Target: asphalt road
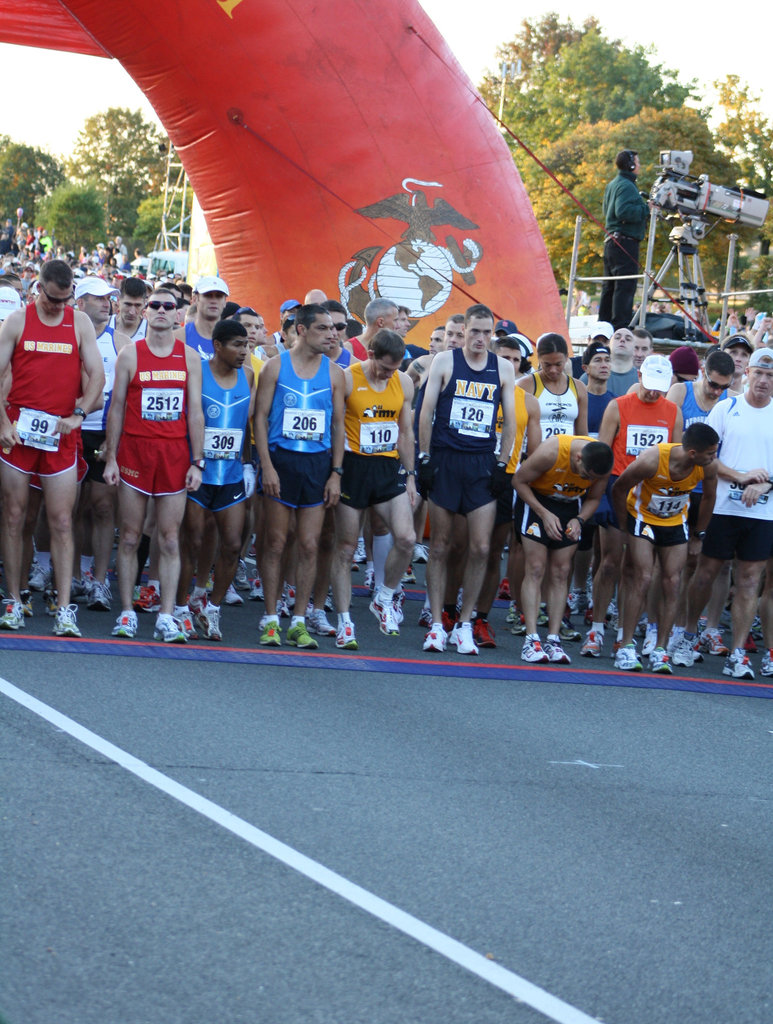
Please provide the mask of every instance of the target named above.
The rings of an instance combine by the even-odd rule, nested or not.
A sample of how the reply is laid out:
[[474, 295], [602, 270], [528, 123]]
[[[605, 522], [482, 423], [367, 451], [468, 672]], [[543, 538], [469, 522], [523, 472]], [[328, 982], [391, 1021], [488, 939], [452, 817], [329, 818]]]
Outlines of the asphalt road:
[[32, 618], [24, 635], [0, 636], [3, 882], [0, 1011], [9, 1024], [486, 1024], [600, 1020], [613, 1024], [756, 1024], [773, 1019], [771, 916], [771, 764], [773, 679], [740, 685], [721, 676], [721, 659], [681, 677], [619, 676], [607, 661], [576, 660], [564, 669], [519, 666], [520, 640], [506, 633], [503, 606], [492, 615], [501, 646], [476, 658], [422, 653], [417, 602], [409, 602], [401, 639], [381, 637], [362, 593], [354, 598], [360, 653], [336, 652], [332, 641], [320, 640], [322, 653], [259, 650], [256, 643], [259, 603], [224, 612], [225, 643], [170, 648], [152, 642], [152, 616], [144, 616], [137, 642], [108, 641], [112, 617], [81, 611], [82, 642], [50, 639], [50, 619]]

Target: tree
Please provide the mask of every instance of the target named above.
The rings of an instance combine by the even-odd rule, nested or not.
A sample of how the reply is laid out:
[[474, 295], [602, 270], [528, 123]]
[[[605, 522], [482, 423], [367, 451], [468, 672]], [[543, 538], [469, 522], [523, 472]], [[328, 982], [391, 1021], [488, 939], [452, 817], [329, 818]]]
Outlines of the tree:
[[[738, 166], [740, 183], [751, 189], [758, 190], [770, 197], [773, 190], [773, 123], [759, 111], [759, 97], [751, 93], [748, 85], [742, 83], [738, 76], [733, 75], [714, 83], [725, 119], [717, 126], [716, 135], [718, 148], [732, 158]], [[768, 220], [759, 233], [763, 256], [768, 254], [773, 233], [773, 218], [769, 215]]]
[[98, 239], [104, 235], [104, 210], [100, 194], [92, 186], [81, 186], [70, 183], [64, 183], [57, 188], [42, 202], [42, 214], [47, 228], [57, 241], [67, 249], [77, 252], [79, 246], [83, 245], [90, 249], [94, 247]]
[[4, 215], [14, 215], [18, 207], [24, 208], [24, 221], [31, 224], [37, 223], [37, 203], [65, 180], [61, 163], [57, 159], [38, 148], [15, 142], [6, 136], [0, 136], [0, 211]]
[[[503, 121], [532, 148], [556, 142], [579, 124], [616, 123], [629, 119], [646, 107], [662, 110], [679, 108], [695, 91], [694, 83], [686, 86], [678, 82], [674, 73], [650, 62], [652, 51], [640, 46], [628, 50], [620, 41], [606, 39], [596, 19], [588, 19], [580, 29], [570, 21], [560, 22], [556, 14], [548, 14], [538, 21], [523, 21], [520, 35], [497, 50], [499, 61], [520, 63], [521, 72], [513, 86], [507, 87]], [[491, 109], [498, 109], [501, 86], [500, 76], [488, 74], [479, 89]]]
[[160, 191], [165, 176], [167, 140], [154, 125], [146, 121], [140, 111], [132, 111], [126, 108], [111, 108], [87, 119], [77, 139], [72, 156], [67, 163], [67, 173], [73, 182], [94, 187], [102, 198], [105, 226], [108, 235], [133, 236], [139, 203], [150, 194]]

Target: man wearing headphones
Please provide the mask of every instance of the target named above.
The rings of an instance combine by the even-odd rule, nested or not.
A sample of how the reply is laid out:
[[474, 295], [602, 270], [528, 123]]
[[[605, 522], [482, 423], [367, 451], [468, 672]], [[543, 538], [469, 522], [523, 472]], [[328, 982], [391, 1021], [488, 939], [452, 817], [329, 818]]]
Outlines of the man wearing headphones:
[[637, 282], [634, 276], [639, 273], [638, 259], [640, 243], [646, 231], [649, 217], [648, 202], [641, 197], [636, 186], [640, 165], [638, 154], [631, 150], [621, 150], [616, 157], [617, 176], [606, 186], [602, 206], [607, 234], [604, 249], [604, 282], [602, 288], [598, 312], [599, 320], [610, 322], [615, 329], [630, 326], [633, 314], [633, 303]]

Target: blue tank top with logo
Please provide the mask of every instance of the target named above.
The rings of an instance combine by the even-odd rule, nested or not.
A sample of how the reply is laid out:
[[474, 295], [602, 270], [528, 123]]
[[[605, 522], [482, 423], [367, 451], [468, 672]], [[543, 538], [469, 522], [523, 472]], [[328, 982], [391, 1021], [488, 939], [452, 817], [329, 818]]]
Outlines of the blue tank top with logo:
[[[709, 411], [705, 411], [698, 405], [694, 391], [694, 382], [688, 382], [685, 382], [685, 395], [682, 407], [684, 430], [686, 430], [692, 423], [705, 421], [709, 415]], [[702, 493], [702, 483], [699, 482], [694, 489], [694, 493]], [[727, 389], [725, 389], [720, 396], [720, 401], [728, 397]]]
[[333, 408], [330, 362], [327, 358], [322, 358], [315, 376], [310, 379], [300, 378], [295, 372], [291, 359], [292, 351], [288, 350], [279, 354], [280, 366], [271, 408], [268, 419], [268, 444], [270, 450], [278, 447], [298, 452], [322, 452], [331, 449], [331, 424]]
[[214, 354], [214, 348], [212, 340], [204, 337], [198, 332], [193, 321], [191, 321], [185, 325], [185, 341], [186, 345], [197, 351], [203, 361], [208, 361]]
[[237, 383], [230, 389], [221, 388], [214, 377], [208, 360], [202, 364], [202, 402], [205, 428], [203, 453], [206, 463], [202, 478], [202, 484], [221, 486], [240, 482], [243, 478], [242, 457], [245, 433], [248, 428], [250, 393], [250, 386], [243, 368], [238, 371]]

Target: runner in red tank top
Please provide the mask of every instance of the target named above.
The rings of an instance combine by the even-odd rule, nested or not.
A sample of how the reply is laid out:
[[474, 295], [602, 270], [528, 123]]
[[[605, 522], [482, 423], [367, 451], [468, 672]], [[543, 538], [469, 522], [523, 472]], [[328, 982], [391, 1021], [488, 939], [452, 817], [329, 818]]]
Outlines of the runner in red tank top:
[[170, 291], [160, 288], [152, 294], [147, 306], [147, 338], [121, 350], [116, 359], [114, 389], [107, 423], [105, 483], [119, 485], [120, 539], [116, 561], [122, 610], [112, 634], [132, 638], [137, 632], [137, 618], [132, 606], [137, 550], [149, 497], [155, 497], [160, 552], [159, 571], [161, 606], [153, 638], [169, 642], [182, 642], [195, 633], [189, 617], [182, 625], [173, 615], [180, 566], [179, 532], [185, 509], [186, 492], [199, 489], [203, 467], [204, 421], [201, 400], [201, 358], [197, 352], [174, 337], [176, 298]]
[[69, 305], [73, 295], [72, 269], [62, 259], [44, 263], [35, 304], [8, 316], [0, 331], [0, 378], [10, 369], [12, 376], [7, 408], [0, 402], [0, 481], [2, 485], [4, 512], [2, 522], [3, 553], [9, 597], [0, 620], [0, 628], [19, 629], [24, 625], [20, 602], [23, 528], [29, 500], [30, 478], [37, 473], [42, 483], [51, 535], [51, 554], [59, 602], [53, 631], [56, 635], [79, 636], [74, 605], [70, 605], [73, 553], [72, 514], [77, 494], [76, 443], [82, 421], [89, 412], [102, 406], [104, 373], [91, 320]]

